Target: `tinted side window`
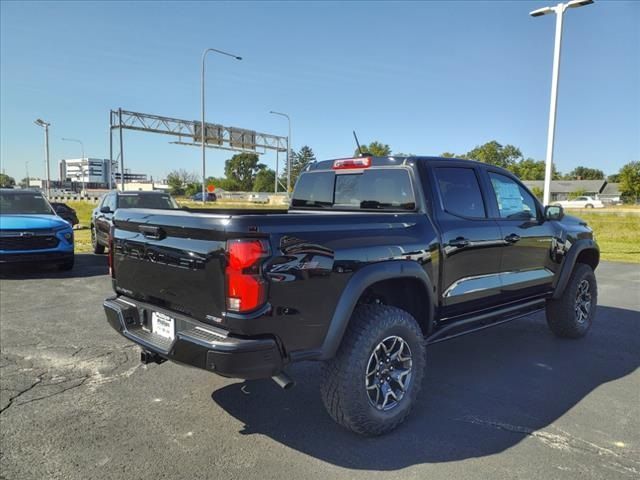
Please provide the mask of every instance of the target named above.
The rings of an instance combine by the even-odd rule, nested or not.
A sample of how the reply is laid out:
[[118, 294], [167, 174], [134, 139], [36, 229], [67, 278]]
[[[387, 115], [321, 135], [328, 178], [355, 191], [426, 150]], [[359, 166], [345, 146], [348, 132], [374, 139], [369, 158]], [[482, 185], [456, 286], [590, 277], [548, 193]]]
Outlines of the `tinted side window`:
[[486, 218], [486, 213], [478, 180], [474, 170], [472, 168], [458, 167], [446, 167], [444, 168], [436, 168], [435, 171], [437, 182], [444, 209], [451, 214], [472, 218]]
[[496, 198], [500, 215], [501, 218], [522, 219], [537, 218], [535, 199], [517, 182], [510, 178], [500, 174], [489, 172], [489, 176]]

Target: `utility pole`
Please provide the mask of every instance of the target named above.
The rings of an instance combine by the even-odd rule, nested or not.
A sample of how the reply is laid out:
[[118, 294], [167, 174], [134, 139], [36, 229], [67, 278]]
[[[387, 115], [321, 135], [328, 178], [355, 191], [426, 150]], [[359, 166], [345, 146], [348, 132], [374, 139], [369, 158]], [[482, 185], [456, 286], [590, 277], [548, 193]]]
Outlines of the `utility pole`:
[[202, 165], [202, 203], [204, 204], [206, 200], [206, 135], [205, 110], [205, 63], [206, 57], [209, 52], [212, 52], [231, 57], [237, 60], [242, 60], [242, 57], [213, 48], [208, 48], [203, 51], [202, 57], [201, 74], [201, 131]]
[[44, 128], [45, 138], [45, 158], [46, 182], [46, 187], [47, 197], [50, 197], [50, 178], [49, 155], [49, 130], [50, 123], [44, 121], [38, 118], [33, 122], [37, 125]]
[[552, 172], [556, 119], [558, 87], [560, 65], [563, 19], [563, 15], [568, 8], [575, 8], [592, 4], [594, 0], [573, 0], [566, 3], [559, 3], [554, 7], [544, 7], [530, 12], [531, 17], [536, 17], [554, 13], [556, 14], [555, 42], [554, 47], [552, 79], [547, 143], [545, 169], [543, 204], [547, 206], [550, 202], [550, 188]]

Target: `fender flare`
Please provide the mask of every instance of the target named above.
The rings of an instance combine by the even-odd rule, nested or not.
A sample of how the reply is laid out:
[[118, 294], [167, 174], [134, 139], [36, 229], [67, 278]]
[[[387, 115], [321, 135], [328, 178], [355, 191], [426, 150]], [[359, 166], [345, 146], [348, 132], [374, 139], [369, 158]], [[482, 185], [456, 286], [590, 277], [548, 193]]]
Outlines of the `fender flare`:
[[335, 310], [321, 349], [321, 360], [329, 359], [335, 356], [348, 325], [350, 319], [360, 297], [368, 287], [380, 281], [405, 278], [416, 279], [421, 282], [427, 294], [429, 305], [429, 322], [434, 320], [435, 296], [431, 280], [420, 264], [412, 261], [400, 260], [371, 264], [360, 269], [351, 277], [342, 293]]
[[580, 239], [571, 246], [568, 252], [565, 256], [560, 268], [560, 272], [556, 275], [556, 279], [552, 298], [557, 299], [562, 295], [568, 283], [570, 277], [574, 269], [579, 254], [586, 250], [594, 250], [597, 254], [598, 262], [599, 264], [600, 253], [597, 243], [592, 239]]

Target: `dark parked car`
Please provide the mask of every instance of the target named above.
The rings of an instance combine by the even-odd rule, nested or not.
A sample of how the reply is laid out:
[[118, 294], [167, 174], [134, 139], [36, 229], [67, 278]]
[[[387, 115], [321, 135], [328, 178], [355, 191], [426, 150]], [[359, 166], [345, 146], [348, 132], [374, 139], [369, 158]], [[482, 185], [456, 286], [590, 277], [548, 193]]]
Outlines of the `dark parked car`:
[[71, 270], [74, 265], [74, 235], [72, 227], [69, 223], [57, 215], [43, 194], [39, 191], [12, 189], [0, 189], [0, 264], [22, 264], [26, 263], [39, 264], [54, 264], [63, 270]]
[[117, 209], [128, 209], [133, 208], [170, 210], [180, 208], [174, 199], [167, 193], [156, 191], [126, 191], [122, 192], [112, 191], [104, 195], [92, 213], [90, 226], [91, 230], [91, 240], [94, 253], [98, 254], [102, 254], [109, 245], [110, 232], [114, 213]]
[[120, 210], [115, 214], [111, 266], [115, 295], [103, 303], [110, 326], [142, 347], [142, 362], [173, 360], [225, 376], [249, 379], [273, 377], [282, 387], [292, 384], [284, 370], [288, 364], [308, 360], [323, 361], [321, 397], [333, 420], [357, 433], [373, 435], [391, 431], [407, 417], [419, 393], [426, 367], [425, 346], [546, 309], [547, 324], [558, 337], [577, 338], [587, 334], [596, 312], [597, 288], [594, 271], [599, 262], [599, 250], [589, 226], [578, 218], [565, 216], [561, 206], [543, 206], [515, 176], [504, 169], [473, 161], [426, 157], [364, 157], [311, 163], [297, 180], [289, 212], [223, 210], [162, 212], [145, 210]]
[[[211, 202], [215, 202], [217, 199], [216, 193], [212, 192], [206, 192], [206, 201]], [[203, 193], [202, 192], [198, 192], [190, 197], [191, 200], [196, 201], [202, 201], [203, 197]]]
[[56, 214], [65, 220], [73, 226], [78, 225], [79, 221], [75, 210], [64, 203], [56, 202], [51, 202], [51, 206], [52, 206]]

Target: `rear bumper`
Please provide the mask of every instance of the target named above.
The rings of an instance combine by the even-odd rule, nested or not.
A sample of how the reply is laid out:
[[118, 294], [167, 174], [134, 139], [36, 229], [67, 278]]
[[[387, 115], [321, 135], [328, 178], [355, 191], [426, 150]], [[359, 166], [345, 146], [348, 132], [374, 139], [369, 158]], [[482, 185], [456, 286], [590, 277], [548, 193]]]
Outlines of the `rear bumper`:
[[[274, 338], [243, 338], [230, 336], [228, 332], [190, 318], [152, 305], [122, 297], [115, 297], [105, 300], [104, 307], [108, 322], [115, 330], [147, 351], [154, 353], [163, 358], [214, 372], [222, 376], [246, 379], [268, 378], [280, 372], [283, 367], [283, 357]], [[175, 323], [175, 338], [171, 341], [152, 332], [145, 327], [151, 323], [151, 315], [153, 311], [163, 313], [173, 318]]]
[[16, 251], [9, 253], [0, 253], [0, 264], [38, 263], [63, 263], [72, 260], [74, 256], [73, 250], [68, 252], [64, 251], [52, 251], [40, 253], [27, 252], [23, 253]]

